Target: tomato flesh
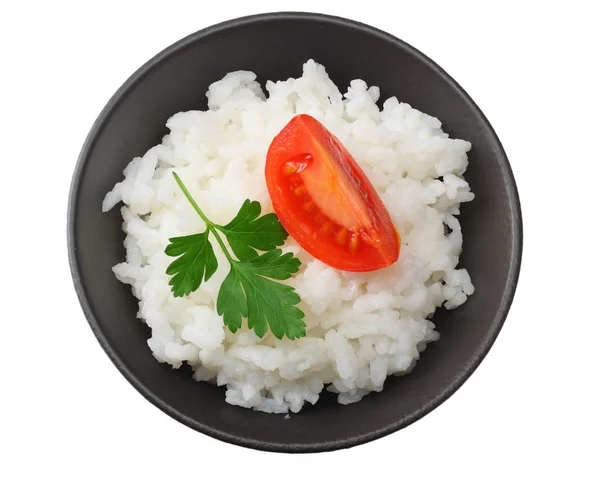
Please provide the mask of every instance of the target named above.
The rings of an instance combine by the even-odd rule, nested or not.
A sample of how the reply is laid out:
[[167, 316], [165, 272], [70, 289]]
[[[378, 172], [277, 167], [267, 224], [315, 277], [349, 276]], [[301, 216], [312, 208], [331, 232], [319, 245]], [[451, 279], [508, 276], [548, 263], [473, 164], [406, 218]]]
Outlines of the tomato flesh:
[[268, 150], [265, 171], [267, 185], [274, 209], [284, 227], [300, 246], [317, 259], [337, 269], [359, 272], [376, 270], [391, 265], [398, 259], [400, 250], [400, 238], [383, 203], [372, 185], [356, 161], [338, 139], [314, 118], [308, 115], [302, 114], [295, 116], [273, 140]]

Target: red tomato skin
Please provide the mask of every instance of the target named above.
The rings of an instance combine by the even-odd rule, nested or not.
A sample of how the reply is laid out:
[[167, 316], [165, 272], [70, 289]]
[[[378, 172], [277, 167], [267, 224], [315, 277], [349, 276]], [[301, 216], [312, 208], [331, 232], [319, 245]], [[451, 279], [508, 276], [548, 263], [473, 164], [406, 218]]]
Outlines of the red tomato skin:
[[[363, 171], [341, 142], [313, 117], [303, 114], [295, 116], [272, 141], [266, 157], [265, 178], [274, 209], [286, 231], [310, 254], [329, 266], [342, 270], [356, 272], [372, 271], [386, 267], [397, 261], [400, 251], [400, 238], [381, 199]], [[341, 225], [333, 223], [331, 228], [335, 233], [327, 232], [327, 220], [332, 221], [317, 208], [309, 208], [311, 197], [304, 197], [295, 193], [293, 183], [302, 175], [311, 175], [310, 167], [318, 167], [320, 161], [333, 162], [337, 168], [336, 182], [347, 186], [344, 192], [351, 192], [351, 199], [364, 208], [359, 210], [363, 222], [356, 224], [360, 231], [356, 236], [350, 229], [345, 238]], [[293, 177], [285, 170], [288, 163], [299, 165], [300, 174]], [[352, 250], [352, 237], [359, 238], [358, 249]], [[346, 210], [345, 205], [336, 209]], [[375, 240], [370, 244], [364, 240]]]

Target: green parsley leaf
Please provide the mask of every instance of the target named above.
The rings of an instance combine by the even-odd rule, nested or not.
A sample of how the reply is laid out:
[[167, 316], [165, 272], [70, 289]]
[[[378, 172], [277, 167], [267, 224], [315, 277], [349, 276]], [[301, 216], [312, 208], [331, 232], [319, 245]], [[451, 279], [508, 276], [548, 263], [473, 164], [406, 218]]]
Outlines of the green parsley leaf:
[[299, 270], [301, 263], [292, 253], [288, 253], [282, 254], [282, 249], [274, 249], [259, 256], [252, 260], [244, 262], [243, 266], [249, 270], [263, 276], [278, 280], [286, 280]]
[[230, 331], [234, 333], [242, 327], [242, 319], [248, 317], [248, 307], [246, 297], [238, 277], [238, 274], [233, 265], [229, 273], [221, 285], [217, 299], [217, 313], [223, 317], [223, 321]]
[[197, 289], [203, 281], [209, 280], [216, 270], [218, 265], [213, 248], [208, 239], [208, 228], [205, 232], [181, 237], [170, 238], [170, 244], [166, 247], [165, 252], [168, 256], [179, 257], [168, 266], [166, 273], [173, 276], [169, 281], [174, 297], [180, 297], [189, 294]]
[[[217, 313], [223, 317], [224, 324], [234, 333], [242, 327], [243, 318], [247, 318], [249, 328], [262, 338], [270, 328], [274, 336], [280, 339], [286, 336], [291, 339], [306, 336], [306, 327], [303, 321], [304, 313], [296, 307], [300, 299], [294, 288], [277, 281], [288, 279], [300, 269], [300, 261], [290, 253], [284, 253], [275, 247], [283, 244], [288, 235], [275, 214], [268, 214], [260, 217], [261, 208], [259, 202], [246, 200], [235, 218], [225, 226], [216, 225], [207, 218], [176, 174], [172, 173], [187, 199], [206, 224], [207, 229], [204, 233], [172, 238], [165, 251], [167, 255], [179, 258], [170, 264], [166, 271], [172, 277], [169, 283], [175, 297], [181, 297], [198, 289], [202, 282], [210, 279], [219, 266], [208, 234], [213, 236], [230, 264], [230, 271], [221, 285], [217, 299]], [[225, 235], [237, 260], [233, 257], [224, 243], [219, 232]], [[259, 255], [257, 250], [268, 252]]]
[[233, 252], [241, 261], [250, 260], [259, 256], [256, 250], [265, 251], [272, 250], [284, 243], [288, 235], [275, 214], [270, 213], [259, 218], [261, 207], [259, 202], [246, 200], [233, 220], [225, 226], [218, 226], [219, 230], [226, 236]]
[[[254, 330], [259, 337], [263, 337], [269, 329], [280, 340], [284, 335], [291, 339], [305, 336], [306, 327], [303, 321], [304, 313], [295, 306], [300, 302], [300, 298], [291, 286], [266, 278], [268, 276], [282, 279], [287, 278], [298, 269], [300, 262], [289, 253], [282, 255], [279, 249], [262, 255], [254, 260], [233, 263], [230, 272], [221, 287], [217, 301], [217, 312], [223, 316], [224, 323], [234, 332], [240, 328], [243, 316], [248, 318], [248, 327]], [[269, 261], [269, 265], [264, 267], [259, 263], [261, 258]]]

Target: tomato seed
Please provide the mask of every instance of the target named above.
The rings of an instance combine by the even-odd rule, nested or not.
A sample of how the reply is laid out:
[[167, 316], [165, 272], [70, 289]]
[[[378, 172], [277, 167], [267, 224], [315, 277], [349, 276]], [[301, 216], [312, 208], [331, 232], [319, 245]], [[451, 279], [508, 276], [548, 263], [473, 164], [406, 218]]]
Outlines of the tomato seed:
[[296, 165], [288, 162], [288, 163], [285, 164], [284, 169], [284, 174], [289, 175], [296, 173], [297, 169], [298, 169]]
[[293, 192], [297, 196], [302, 196], [306, 194], [307, 190], [305, 186], [303, 185], [296, 187]]
[[350, 251], [354, 254], [358, 249], [360, 241], [359, 239], [359, 235], [357, 232], [353, 232], [349, 245]]
[[339, 244], [343, 244], [346, 242], [348, 234], [348, 230], [343, 227], [337, 232], [336, 236], [336, 240]]

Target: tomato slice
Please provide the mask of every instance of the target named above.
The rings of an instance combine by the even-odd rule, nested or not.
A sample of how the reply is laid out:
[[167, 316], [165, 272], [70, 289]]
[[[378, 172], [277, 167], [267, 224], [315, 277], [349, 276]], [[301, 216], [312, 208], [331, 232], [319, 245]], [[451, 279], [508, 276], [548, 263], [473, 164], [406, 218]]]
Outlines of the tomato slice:
[[265, 176], [274, 209], [284, 227], [300, 246], [317, 259], [337, 269], [359, 272], [376, 270], [390, 265], [398, 260], [400, 249], [400, 238], [383, 203], [372, 185], [358, 164], [341, 142], [313, 117], [303, 114], [295, 116], [272, 141], [267, 154]]

